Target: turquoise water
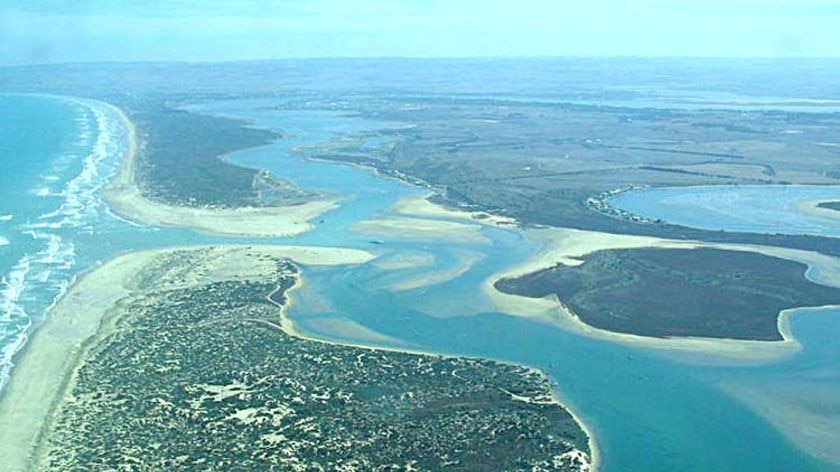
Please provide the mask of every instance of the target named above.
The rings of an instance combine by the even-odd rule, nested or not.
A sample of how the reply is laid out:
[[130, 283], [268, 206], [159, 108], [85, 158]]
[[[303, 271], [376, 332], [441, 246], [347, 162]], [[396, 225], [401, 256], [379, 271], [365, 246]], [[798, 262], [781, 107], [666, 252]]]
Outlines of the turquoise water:
[[840, 237], [840, 220], [820, 217], [804, 213], [797, 207], [799, 203], [817, 200], [840, 200], [840, 186], [809, 186], [805, 185], [785, 186], [729, 185], [725, 186], [702, 186], [647, 189], [623, 193], [610, 199], [610, 205], [653, 220], [658, 219], [673, 224], [715, 231], [792, 234], [805, 234], [834, 237]]
[[[388, 337], [378, 344], [520, 362], [545, 370], [557, 384], [559, 395], [592, 426], [602, 450], [603, 471], [707, 470], [839, 470], [817, 462], [793, 446], [767, 422], [715, 388], [722, 377], [761, 381], [763, 375], [785, 375], [800, 363], [833, 367], [837, 349], [823, 347], [836, 328], [810, 329], [811, 323], [826, 323], [826, 317], [795, 316], [794, 331], [803, 338], [804, 352], [781, 363], [752, 367], [696, 365], [655, 352], [584, 338], [541, 323], [495, 313], [478, 288], [490, 274], [526, 259], [540, 249], [513, 230], [484, 228], [488, 244], [459, 244], [432, 240], [414, 241], [366, 236], [347, 230], [353, 222], [383, 214], [398, 198], [420, 194], [420, 190], [351, 166], [307, 161], [305, 148], [339, 134], [398, 124], [371, 122], [333, 112], [282, 111], [267, 101], [240, 101], [195, 105], [190, 110], [249, 119], [256, 126], [280, 130], [290, 137], [262, 147], [236, 152], [229, 157], [232, 161], [269, 170], [304, 187], [316, 188], [346, 197], [341, 207], [320, 217], [313, 232], [269, 242], [358, 247], [386, 257], [408, 251], [430, 254], [434, 262], [429, 266], [386, 271], [372, 263], [342, 267], [305, 267], [306, 289], [298, 292], [290, 314], [304, 331], [333, 340], [371, 343], [368, 338], [354, 338], [356, 332], [332, 329], [326, 321], [349, 320]], [[153, 229], [130, 224], [107, 213], [96, 191], [114, 169], [122, 131], [105, 117], [96, 120], [89, 108], [67, 102], [27, 97], [3, 97], [0, 101], [0, 116], [8, 121], [8, 112], [31, 108], [12, 122], [30, 131], [3, 136], [3, 171], [28, 173], [31, 178], [13, 178], [17, 190], [4, 195], [3, 213], [14, 215], [0, 229], [11, 244], [0, 247], [0, 272], [4, 274], [4, 300], [10, 300], [14, 267], [24, 256], [34, 259], [39, 247], [26, 246], [26, 230], [70, 198], [63, 189], [84, 169], [85, 159], [97, 149], [93, 143], [104, 133], [117, 143], [99, 163], [88, 203], [74, 224], [39, 229], [73, 245], [74, 262], [61, 272], [68, 284], [77, 274], [118, 253], [135, 248], [220, 241], [191, 231]], [[43, 320], [43, 310], [62, 290], [49, 290], [27, 274], [21, 285], [23, 295], [13, 300], [26, 314], [6, 312], [3, 343], [10, 346], [20, 328]], [[456, 267], [458, 258], [466, 250], [485, 255], [467, 272], [453, 281], [406, 291], [391, 291], [390, 284]], [[70, 152], [70, 143], [80, 144], [65, 175], [54, 170], [56, 159]], [[45, 136], [53, 132], [65, 137], [50, 145], [36, 146], [47, 138], [35, 137], [29, 142], [19, 136]], [[88, 117], [88, 141], [81, 140], [85, 130], [77, 116]], [[44, 176], [56, 174], [47, 192], [41, 191]], [[41, 301], [42, 308], [24, 304], [27, 298]], [[30, 152], [24, 165], [15, 157]], [[42, 125], [47, 119], [56, 121], [52, 126]]]

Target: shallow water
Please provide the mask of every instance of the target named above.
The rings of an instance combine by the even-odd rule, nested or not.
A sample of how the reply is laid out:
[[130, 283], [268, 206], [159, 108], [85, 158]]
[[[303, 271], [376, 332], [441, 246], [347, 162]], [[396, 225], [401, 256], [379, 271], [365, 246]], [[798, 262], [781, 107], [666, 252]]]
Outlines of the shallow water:
[[[231, 161], [270, 170], [274, 174], [308, 188], [317, 188], [349, 198], [339, 208], [322, 215], [313, 231], [296, 237], [267, 240], [279, 243], [359, 247], [384, 256], [409, 251], [431, 254], [435, 261], [429, 266], [384, 271], [372, 263], [357, 266], [304, 268], [307, 284], [298, 293], [290, 315], [305, 332], [333, 340], [406, 347], [428, 351], [486, 357], [524, 363], [545, 370], [556, 383], [561, 396], [594, 430], [602, 451], [603, 471], [664, 470], [835, 470], [810, 458], [787, 441], [763, 419], [716, 387], [721, 378], [759, 379], [764, 371], [784, 376], [800, 363], [831, 366], [837, 349], [824, 347], [832, 330], [810, 328], [812, 324], [831, 323], [829, 316], [796, 316], [792, 323], [795, 333], [801, 337], [806, 350], [792, 359], [759, 367], [698, 366], [651, 351], [581, 337], [544, 324], [492, 312], [492, 305], [480, 294], [480, 284], [491, 274], [528, 258], [540, 249], [512, 230], [484, 228], [489, 244], [456, 244], [442, 240], [415, 241], [386, 237], [373, 238], [347, 230], [354, 222], [384, 214], [398, 198], [420, 194], [420, 190], [352, 166], [314, 162], [291, 150], [327, 140], [336, 134], [394, 125], [370, 122], [332, 112], [285, 111], [273, 109], [267, 101], [236, 101], [191, 106], [191, 110], [249, 119], [257, 126], [281, 130], [291, 136], [266, 146], [232, 153]], [[96, 210], [75, 225], [53, 231], [75, 246], [75, 261], [65, 272], [71, 276], [117, 254], [135, 248], [197, 243], [222, 240], [187, 231], [149, 228], [128, 224], [107, 213], [96, 196]], [[462, 276], [446, 283], [405, 291], [389, 290], [394, 283], [452, 269], [465, 249], [486, 256]], [[19, 203], [8, 231], [13, 237], [50, 208], [41, 200], [31, 198]], [[58, 144], [28, 161], [34, 181], [20, 184], [21, 188], [37, 188], [40, 175], [51, 170]], [[36, 250], [14, 243], [0, 247], [3, 274], [19, 258]], [[22, 125], [30, 126], [40, 112], [43, 116], [75, 115], [57, 110], [67, 103], [38, 101], [44, 109], [25, 119]], [[26, 291], [35, 300], [52, 300], [53, 292], [43, 291], [27, 279]], [[32, 106], [25, 102], [36, 99], [19, 97], [0, 102], [0, 110]], [[349, 321], [385, 336], [372, 338], [368, 332], [346, 329], [347, 324], [332, 324], [332, 320]], [[25, 316], [35, 321], [44, 315], [31, 307]], [[4, 169], [21, 165], [15, 160], [3, 159]], [[98, 171], [97, 182], [104, 182], [110, 171]], [[74, 127], [66, 135], [77, 136], [82, 132]], [[118, 136], [121, 130], [109, 129], [111, 136]], [[12, 140], [15, 146], [26, 147], [26, 143]], [[69, 176], [55, 184], [58, 188], [73, 175]]]
[[708, 230], [778, 234], [807, 234], [821, 236], [840, 237], [840, 220], [803, 213], [797, 204], [812, 201], [831, 201], [840, 200], [840, 187], [799, 185], [789, 186], [728, 185], [660, 188], [648, 189], [623, 193], [609, 200], [611, 205], [652, 220], [660, 219], [668, 223]]

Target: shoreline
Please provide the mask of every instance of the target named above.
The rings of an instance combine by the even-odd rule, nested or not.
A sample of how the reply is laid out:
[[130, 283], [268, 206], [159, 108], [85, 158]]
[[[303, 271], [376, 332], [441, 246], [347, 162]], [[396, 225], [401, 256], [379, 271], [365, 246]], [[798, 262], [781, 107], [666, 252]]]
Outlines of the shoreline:
[[[114, 309], [121, 301], [135, 294], [150, 264], [174, 252], [207, 249], [217, 265], [223, 262], [221, 272], [217, 270], [196, 276], [210, 280], [234, 275], [246, 279], [259, 273], [253, 264], [231, 267], [229, 261], [242, 259], [243, 253], [255, 252], [290, 259], [300, 265], [331, 265], [358, 264], [373, 260], [375, 256], [364, 251], [344, 248], [231, 244], [175, 247], [137, 251], [115, 257], [78, 278], [29, 342], [13, 372], [7, 388], [0, 397], [0, 448], [8, 471], [31, 470], [42, 457], [44, 435], [48, 433], [52, 416], [72, 385], [76, 371], [97, 341], [115, 332], [120, 310]], [[497, 359], [374, 346], [361, 343], [337, 342], [305, 334], [299, 331], [287, 312], [294, 303], [293, 292], [304, 285], [303, 273], [299, 273], [293, 286], [286, 291], [286, 303], [278, 308], [279, 329], [290, 336], [307, 341], [387, 352], [404, 353], [427, 357], [451, 357], [483, 359], [524, 368], [546, 380], [553, 402], [569, 413], [588, 438], [590, 471], [597, 470], [599, 454], [595, 437], [590, 427], [564, 403], [544, 372], [531, 366]], [[192, 279], [178, 281], [186, 287], [198, 282]]]
[[600, 453], [597, 440], [591, 426], [561, 398], [556, 388], [551, 387], [551, 378], [541, 370], [529, 365], [512, 361], [486, 356], [479, 357], [443, 351], [433, 351], [373, 345], [361, 342], [344, 340], [340, 341], [305, 333], [297, 328], [296, 322], [289, 317], [288, 310], [294, 305], [294, 298], [293, 293], [303, 287], [305, 280], [304, 275], [298, 275], [295, 285], [286, 290], [287, 303], [279, 307], [280, 327], [287, 335], [306, 341], [323, 343], [336, 346], [350, 347], [375, 351], [398, 353], [429, 357], [462, 358], [481, 360], [488, 360], [496, 363], [520, 367], [536, 373], [548, 381], [552, 400], [571, 415], [575, 421], [587, 436], [590, 450], [590, 465], [589, 472], [597, 472], [600, 459]]
[[836, 199], [826, 199], [806, 200], [797, 202], [796, 207], [799, 211], [809, 216], [832, 220], [840, 222], [840, 211], [829, 208], [818, 206], [822, 203], [830, 203], [840, 201], [840, 195]]
[[[542, 250], [530, 259], [491, 275], [482, 284], [482, 292], [501, 312], [513, 316], [531, 318], [582, 336], [639, 347], [690, 355], [713, 356], [719, 361], [739, 363], [755, 363], [768, 362], [787, 357], [801, 350], [802, 346], [790, 330], [790, 317], [801, 311], [827, 307], [799, 307], [782, 310], [777, 319], [778, 330], [783, 339], [778, 341], [743, 340], [720, 338], [688, 337], [669, 337], [665, 338], [615, 332], [589, 325], [573, 313], [556, 295], [534, 298], [505, 293], [496, 289], [494, 283], [504, 278], [515, 278], [560, 264], [576, 266], [582, 263], [581, 257], [600, 250], [646, 248], [662, 248], [685, 249], [708, 248], [752, 252], [802, 263], [808, 266], [805, 277], [813, 283], [840, 287], [840, 259], [813, 252], [766, 246], [671, 240], [661, 238], [593, 232], [561, 228], [523, 230], [525, 236], [541, 244]], [[816, 279], [809, 274], [819, 262], [825, 265]], [[705, 357], [695, 362], [707, 363], [714, 361]]]
[[18, 360], [6, 387], [0, 396], [0, 448], [7, 471], [30, 470], [38, 456], [40, 441], [49, 425], [50, 417], [63, 397], [81, 360], [97, 337], [107, 336], [113, 328], [111, 317], [117, 314], [113, 307], [134, 291], [132, 285], [148, 264], [157, 258], [173, 252], [206, 249], [220, 252], [224, 256], [232, 253], [255, 250], [290, 259], [302, 265], [337, 265], [365, 263], [376, 256], [364, 251], [352, 249], [297, 246], [249, 245], [187, 246], [137, 251], [115, 257], [81, 275], [51, 311], [44, 324], [35, 331], [25, 348], [18, 353]]
[[86, 99], [79, 102], [91, 107], [99, 106], [108, 110], [116, 116], [128, 134], [128, 147], [123, 155], [119, 172], [103, 190], [103, 198], [113, 212], [120, 217], [152, 226], [160, 226], [190, 229], [221, 236], [264, 237], [274, 237], [293, 236], [310, 230], [315, 226], [309, 221], [338, 206], [339, 198], [317, 200], [295, 206], [247, 207], [232, 209], [196, 208], [161, 203], [144, 197], [137, 184], [134, 168], [139, 146], [134, 125], [123, 110], [109, 103]]

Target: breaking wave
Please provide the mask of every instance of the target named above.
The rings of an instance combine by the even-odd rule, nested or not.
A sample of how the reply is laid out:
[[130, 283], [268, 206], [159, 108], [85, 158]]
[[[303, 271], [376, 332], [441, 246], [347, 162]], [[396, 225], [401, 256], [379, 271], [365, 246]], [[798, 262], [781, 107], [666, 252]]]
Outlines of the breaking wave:
[[[60, 197], [60, 204], [52, 210], [36, 216], [18, 227], [24, 239], [30, 236], [24, 247], [31, 248], [11, 268], [6, 275], [0, 276], [0, 389], [4, 387], [13, 364], [13, 356], [25, 345], [32, 330], [42, 323], [48, 312], [72, 285], [78, 272], [75, 237], [99, 227], [98, 220], [108, 213], [106, 204], [102, 201], [99, 191], [118, 170], [119, 159], [109, 158], [121, 153], [122, 125], [111, 110], [95, 102], [62, 98], [82, 107], [76, 119], [78, 133], [76, 145], [87, 149], [82, 153], [66, 153], [54, 160], [52, 169], [41, 177], [41, 182], [31, 191], [37, 195]], [[78, 166], [78, 158], [83, 155], [81, 169], [69, 179], [60, 177], [62, 171]], [[11, 215], [3, 215], [0, 220], [11, 221]], [[0, 246], [9, 241], [0, 237]]]

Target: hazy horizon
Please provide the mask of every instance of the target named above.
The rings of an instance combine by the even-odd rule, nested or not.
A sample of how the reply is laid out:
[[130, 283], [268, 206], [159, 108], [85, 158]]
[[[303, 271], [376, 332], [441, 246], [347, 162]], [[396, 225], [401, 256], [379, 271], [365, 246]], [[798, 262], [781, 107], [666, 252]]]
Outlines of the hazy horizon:
[[267, 60], [339, 58], [612, 58], [838, 58], [835, 44], [840, 44], [840, 4], [826, 0], [799, 2], [791, 0], [760, 1], [754, 0], [669, 2], [661, 0], [586, 2], [552, 2], [547, 0], [442, 2], [401, 0], [392, 2], [321, 0], [291, 4], [275, 0], [207, 1], [200, 8], [183, 1], [151, 1], [139, 6], [125, 0], [115, 2], [50, 0], [34, 2], [11, 0], [0, 8], [0, 65], [105, 62], [218, 62]]

